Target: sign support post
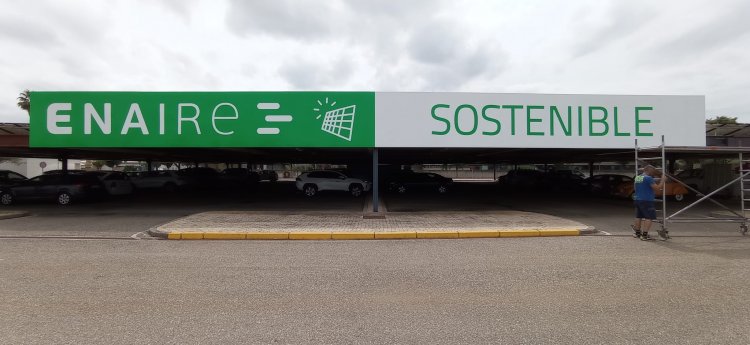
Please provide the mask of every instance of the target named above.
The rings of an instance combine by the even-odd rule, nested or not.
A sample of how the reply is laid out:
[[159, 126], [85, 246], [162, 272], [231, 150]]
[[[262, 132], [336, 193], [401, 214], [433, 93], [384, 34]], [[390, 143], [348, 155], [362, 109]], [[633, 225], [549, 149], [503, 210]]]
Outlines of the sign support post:
[[372, 211], [375, 213], [379, 212], [379, 176], [378, 149], [374, 148], [372, 152], [372, 173], [373, 177], [372, 186], [372, 207], [373, 207]]

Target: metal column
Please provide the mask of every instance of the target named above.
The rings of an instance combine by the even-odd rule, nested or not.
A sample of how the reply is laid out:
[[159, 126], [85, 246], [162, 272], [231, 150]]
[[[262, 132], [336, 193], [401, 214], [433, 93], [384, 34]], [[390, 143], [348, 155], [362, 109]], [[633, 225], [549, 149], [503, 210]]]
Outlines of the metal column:
[[372, 186], [372, 211], [376, 214], [379, 210], [379, 172], [378, 153], [378, 149], [374, 147], [372, 157], [372, 173], [373, 177]]
[[[664, 180], [665, 184], [662, 190], [662, 227], [662, 231], [658, 234], [664, 238], [669, 238], [668, 234], [667, 223], [667, 213], [666, 192], [667, 188], [666, 184], [666, 180]], [[661, 178], [665, 179], [670, 175], [667, 168], [666, 161], [665, 140], [664, 135], [661, 135], [661, 162], [662, 174]]]
[[[745, 201], [745, 178], [741, 178], [740, 181], [740, 194], [741, 202], [742, 216], [743, 218], [747, 218], [746, 212]], [[743, 154], [741, 151], [739, 154], [739, 162], [740, 166], [739, 169], [740, 175], [743, 175], [746, 170], [744, 166], [745, 163], [743, 158]]]

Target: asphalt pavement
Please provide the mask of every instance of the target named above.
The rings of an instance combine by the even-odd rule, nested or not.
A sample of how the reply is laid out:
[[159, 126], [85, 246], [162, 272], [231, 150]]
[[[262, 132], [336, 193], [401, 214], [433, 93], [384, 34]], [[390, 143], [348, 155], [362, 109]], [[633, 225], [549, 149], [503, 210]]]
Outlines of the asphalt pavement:
[[349, 344], [381, 343], [392, 344], [548, 344], [750, 344], [747, 323], [750, 313], [747, 294], [750, 239], [745, 237], [681, 237], [669, 242], [646, 242], [621, 236], [587, 236], [559, 238], [310, 242], [276, 241], [227, 241], [195, 242], [134, 240], [0, 239], [0, 290], [4, 296], [0, 314], [0, 339], [9, 344], [247, 344], [301, 344], [306, 343]]
[[[0, 292], [3, 298], [0, 310], [0, 339], [7, 344], [243, 344], [358, 343], [415, 344], [665, 344], [750, 344], [748, 294], [750, 254], [750, 237], [740, 235], [735, 224], [678, 224], [671, 228], [673, 240], [645, 242], [629, 237], [632, 208], [627, 200], [556, 195], [543, 198], [529, 193], [488, 193], [485, 185], [472, 185], [447, 196], [385, 195], [388, 209], [418, 212], [425, 208], [448, 213], [454, 210], [515, 210], [548, 213], [598, 227], [600, 235], [574, 237], [442, 240], [352, 241], [172, 241], [131, 238], [133, 234], [184, 215], [213, 210], [276, 209], [281, 206], [299, 210], [338, 209], [342, 212], [362, 212], [363, 200], [341, 195], [325, 195], [313, 200], [270, 193], [253, 196], [143, 195], [131, 199], [61, 207], [51, 204], [19, 204], [9, 209], [30, 211], [29, 217], [0, 220]], [[707, 216], [715, 207], [702, 205], [690, 214]]]

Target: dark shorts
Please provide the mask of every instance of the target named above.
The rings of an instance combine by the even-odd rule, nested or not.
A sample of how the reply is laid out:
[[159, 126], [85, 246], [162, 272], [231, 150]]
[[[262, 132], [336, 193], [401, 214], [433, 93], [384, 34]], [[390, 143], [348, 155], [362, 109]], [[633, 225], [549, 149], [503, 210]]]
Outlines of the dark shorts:
[[649, 201], [635, 200], [636, 214], [636, 219], [645, 219], [656, 220], [656, 212], [655, 207], [653, 201]]

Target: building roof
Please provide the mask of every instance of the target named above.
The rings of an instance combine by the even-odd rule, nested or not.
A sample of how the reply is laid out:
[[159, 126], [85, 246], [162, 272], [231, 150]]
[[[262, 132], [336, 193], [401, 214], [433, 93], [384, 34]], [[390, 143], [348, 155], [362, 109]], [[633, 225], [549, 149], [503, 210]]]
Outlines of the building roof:
[[[176, 161], [277, 163], [275, 162], [308, 163], [313, 162], [326, 163], [358, 160], [365, 162], [369, 162], [370, 150], [365, 148], [352, 149], [312, 148], [29, 148], [29, 125], [22, 123], [0, 123], [0, 157], [17, 157], [101, 159]], [[450, 163], [554, 162], [559, 161], [602, 161], [627, 160], [632, 158], [633, 149], [561, 149], [557, 148], [539, 149], [502, 148], [380, 148], [381, 162], [410, 164], [439, 162]], [[750, 124], [707, 125], [706, 130], [707, 145], [703, 147], [667, 147], [668, 151], [674, 156], [707, 157], [727, 156], [731, 157], [740, 152], [750, 152]], [[643, 151], [659, 151], [652, 148], [644, 148]]]
[[0, 123], [0, 135], [29, 135], [29, 124], [25, 123]]
[[707, 137], [732, 137], [736, 138], [741, 137], [750, 137], [750, 124], [706, 124], [706, 133]]

